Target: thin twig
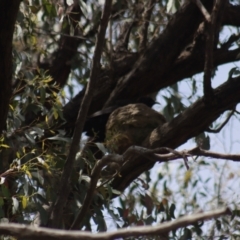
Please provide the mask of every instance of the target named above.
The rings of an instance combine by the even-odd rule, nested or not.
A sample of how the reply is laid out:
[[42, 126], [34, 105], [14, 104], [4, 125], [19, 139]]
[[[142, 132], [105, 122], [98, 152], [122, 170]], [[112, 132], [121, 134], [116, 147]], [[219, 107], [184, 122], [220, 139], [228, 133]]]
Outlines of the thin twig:
[[216, 34], [219, 30], [220, 25], [220, 21], [218, 15], [222, 13], [221, 12], [223, 9], [222, 5], [223, 7], [224, 0], [215, 0], [215, 3], [212, 12], [210, 20], [212, 21], [207, 21], [206, 24], [206, 41], [205, 54], [204, 75], [204, 96], [207, 103], [211, 103], [213, 99], [213, 91], [211, 83], [213, 64], [213, 53], [215, 45], [217, 42], [215, 38]]
[[230, 118], [234, 115], [235, 111], [235, 109], [231, 111], [231, 112], [220, 126], [216, 129], [211, 129], [209, 128], [205, 131], [212, 133], [219, 133], [225, 125], [229, 122]]
[[240, 162], [240, 155], [238, 154], [226, 154], [215, 152], [210, 151], [202, 149], [198, 147], [192, 149], [187, 151], [188, 155], [189, 154], [200, 156], [211, 157], [213, 158], [227, 160], [231, 160], [236, 162]]
[[226, 42], [221, 45], [221, 49], [226, 49], [230, 48], [232, 44], [240, 38], [240, 34], [239, 33], [237, 34], [232, 34]]
[[221, 170], [220, 176], [218, 180], [219, 185], [218, 183], [217, 194], [217, 198], [218, 206], [220, 206], [222, 201], [221, 195], [221, 191], [223, 184], [222, 185], [223, 178], [227, 164], [227, 161], [226, 161], [223, 166]]
[[141, 52], [145, 50], [147, 45], [148, 28], [150, 19], [151, 17], [152, 11], [154, 6], [155, 0], [150, 0], [146, 10], [145, 11], [143, 17], [143, 24], [140, 32], [140, 36], [139, 51]]
[[[179, 159], [180, 158], [186, 159], [186, 157], [193, 156], [193, 155], [197, 156], [201, 156], [210, 157], [218, 159], [229, 160], [240, 162], [240, 154], [226, 154], [215, 152], [205, 150], [198, 147], [188, 150], [178, 151], [168, 148], [162, 147], [153, 149], [149, 149], [137, 146], [130, 146], [123, 155], [125, 165], [128, 160], [131, 161], [135, 156], [136, 158], [138, 154], [146, 158], [151, 161], [156, 162], [166, 162]], [[167, 151], [171, 153], [162, 153]]]
[[79, 148], [81, 135], [91, 101], [95, 90], [95, 86], [97, 81], [100, 68], [100, 62], [102, 50], [104, 44], [104, 40], [110, 14], [111, 10], [111, 6], [112, 0], [106, 0], [105, 2], [104, 9], [102, 14], [100, 28], [97, 37], [96, 45], [93, 58], [92, 67], [90, 75], [90, 79], [81, 105], [79, 110], [72, 141], [69, 152], [63, 171], [62, 178], [61, 178], [59, 191], [57, 195], [57, 199], [53, 207], [53, 211], [52, 222], [51, 226], [57, 228], [59, 227], [63, 214], [63, 209], [66, 203], [69, 191], [70, 191], [70, 179], [75, 159], [76, 154]]
[[131, 31], [135, 23], [134, 19], [133, 21], [129, 22], [125, 22], [121, 30], [120, 31], [121, 33], [118, 39], [117, 43], [115, 47], [115, 51], [118, 52], [124, 51], [123, 52], [128, 50], [128, 45]]
[[198, 7], [202, 13], [206, 21], [209, 22], [211, 21], [211, 17], [209, 13], [200, 0], [193, 0], [193, 1]]

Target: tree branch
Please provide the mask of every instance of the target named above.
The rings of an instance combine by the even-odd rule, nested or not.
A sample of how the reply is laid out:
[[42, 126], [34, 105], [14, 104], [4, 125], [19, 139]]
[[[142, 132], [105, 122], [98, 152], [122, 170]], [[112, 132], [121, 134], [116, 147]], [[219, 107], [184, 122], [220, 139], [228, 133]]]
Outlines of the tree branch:
[[213, 64], [213, 53], [216, 46], [215, 45], [217, 44], [218, 40], [219, 29], [221, 21], [219, 20], [222, 18], [218, 17], [222, 14], [226, 1], [224, 0], [215, 0], [215, 3], [212, 12], [211, 16], [210, 21], [206, 22], [206, 43], [205, 54], [204, 75], [204, 94], [205, 100], [208, 104], [212, 104], [213, 96], [213, 91], [211, 83]]
[[155, 2], [155, 0], [150, 0], [146, 7], [143, 17], [143, 24], [140, 32], [140, 36], [139, 51], [142, 52], [146, 49], [147, 43], [148, 29], [149, 23], [154, 6]]
[[228, 1], [225, 11], [223, 13], [223, 25], [229, 25], [236, 26], [240, 26], [240, 20], [239, 15], [240, 9], [240, 5], [236, 5], [230, 4]]
[[[100, 76], [98, 82], [98, 91], [91, 104], [89, 115], [101, 109], [106, 99], [111, 93], [113, 88], [116, 84], [116, 79], [120, 76], [124, 76], [129, 79], [129, 83], [125, 82], [124, 98], [134, 98], [134, 95], [138, 97], [147, 95], [157, 91], [184, 79], [191, 77], [195, 74], [203, 71], [204, 65], [204, 54], [201, 50], [197, 49], [197, 51], [192, 53], [182, 59], [177, 59], [178, 55], [170, 65], [170, 69], [165, 72], [165, 63], [158, 63], [156, 58], [153, 62], [150, 58], [144, 60], [144, 62], [140, 63], [141, 59], [139, 61], [137, 53], [132, 53], [127, 55], [127, 59], [123, 57], [122, 62], [127, 64], [122, 64], [118, 61], [114, 62], [114, 77], [107, 71]], [[213, 66], [216, 67], [219, 65], [234, 61], [240, 58], [239, 57], [240, 49], [231, 50], [221, 49], [214, 49], [214, 55]], [[68, 125], [70, 129], [77, 114], [76, 110], [80, 104], [84, 92], [81, 92], [71, 101], [64, 107], [64, 117], [70, 122]], [[157, 42], [154, 48], [151, 49], [152, 53], [148, 52], [150, 56], [158, 52], [157, 56], [161, 56], [165, 58], [162, 52], [169, 44], [177, 49], [182, 49], [182, 41], [176, 41], [171, 45], [168, 38], [164, 37], [158, 46]], [[152, 66], [151, 71], [147, 72], [146, 76], [140, 74], [135, 80], [135, 75], [130, 72], [133, 68], [134, 64], [138, 65], [138, 69], [144, 69], [145, 66]], [[227, 6], [224, 14], [225, 22], [229, 22], [227, 11], [231, 11], [235, 15], [240, 15], [240, 9], [232, 6]], [[168, 31], [172, 31], [176, 32], [178, 28], [180, 32], [175, 35], [170, 39], [178, 39], [178, 35], [180, 36], [182, 31], [186, 31], [185, 25], [177, 25], [175, 30], [171, 23]], [[192, 20], [188, 19], [189, 22], [196, 21], [196, 26], [193, 30], [186, 28], [190, 31], [184, 34], [184, 41], [189, 42], [186, 37], [196, 31], [199, 21], [195, 16], [197, 14], [193, 12], [194, 16]], [[136, 83], [139, 87], [137, 88], [131, 82], [137, 80], [141, 81]], [[181, 15], [176, 17], [176, 22], [178, 22]], [[197, 7], [193, 4], [200, 15], [201, 15]], [[123, 81], [124, 77], [118, 81]], [[168, 50], [172, 53], [173, 49]], [[185, 12], [191, 15], [192, 13]]]
[[[174, 160], [181, 158], [185, 159], [187, 157], [195, 155], [196, 156], [212, 157], [213, 158], [227, 160], [231, 160], [236, 162], [240, 162], [240, 155], [238, 154], [225, 154], [216, 152], [208, 151], [198, 147], [188, 150], [178, 151], [168, 148], [162, 147], [150, 150], [145, 148], [139, 147], [135, 148], [134, 152], [135, 150], [139, 156], [139, 154], [142, 154], [143, 156], [148, 158], [148, 160], [162, 162], [166, 162]], [[170, 153], [162, 154], [160, 153], [164, 151], [168, 151]]]
[[224, 215], [230, 215], [231, 211], [227, 208], [223, 208], [221, 209], [215, 210], [204, 213], [197, 213], [187, 216], [182, 217], [174, 221], [170, 222], [165, 222], [155, 226], [145, 226], [128, 228], [124, 228], [116, 231], [103, 233], [97, 233], [97, 234], [85, 232], [77, 231], [53, 230], [52, 229], [33, 227], [28, 227], [23, 225], [10, 223], [5, 224], [3, 223], [0, 224], [0, 235], [11, 235], [20, 238], [28, 239], [45, 240], [45, 239], [52, 240], [64, 239], [69, 240], [111, 240], [119, 238], [133, 237], [144, 236], [152, 236], [161, 234], [191, 225], [200, 221], [204, 221], [212, 219], [218, 218]]
[[109, 18], [111, 11], [111, 6], [112, 0], [106, 0], [103, 11], [100, 26], [93, 58], [92, 69], [91, 68], [90, 78], [77, 118], [74, 132], [72, 141], [67, 159], [64, 167], [60, 184], [59, 191], [57, 195], [57, 199], [53, 207], [53, 217], [52, 221], [51, 226], [57, 228], [60, 226], [64, 206], [65, 206], [68, 195], [70, 188], [69, 184], [72, 170], [74, 163], [76, 154], [79, 148], [80, 140], [84, 124], [92, 98], [93, 97], [98, 76], [100, 69], [100, 64], [101, 54], [104, 43], [105, 34]]
[[12, 43], [15, 24], [21, 0], [0, 0], [0, 24], [1, 22], [0, 34], [0, 86], [1, 84], [0, 91], [0, 136], [2, 133], [2, 131], [6, 129], [6, 121], [9, 108], [9, 103], [12, 91], [11, 87], [12, 83]]
[[[170, 70], [165, 74], [161, 76], [149, 74], [147, 81], [140, 87], [144, 86], [144, 92], [141, 94], [146, 95], [155, 92], [175, 83], [183, 79], [188, 78], [202, 71], [204, 64], [204, 56], [198, 52], [189, 55], [181, 60], [179, 59], [173, 64]], [[77, 114], [75, 110], [79, 108], [85, 90], [82, 90], [79, 94], [75, 96], [73, 100], [66, 104], [63, 110], [64, 116], [68, 123], [67, 126], [67, 130], [70, 131], [74, 123]], [[230, 50], [217, 49], [214, 53], [214, 67], [217, 67], [219, 65], [238, 60], [240, 53], [240, 49]], [[91, 108], [88, 113], [91, 114], [101, 109], [105, 96], [110, 95], [111, 88], [106, 87], [103, 92], [98, 91], [91, 104]], [[98, 82], [98, 86], [111, 86], [111, 82], [109, 83], [105, 81], [108, 79], [111, 81], [106, 73], [105, 77], [99, 77]], [[136, 87], [133, 89], [129, 88], [129, 93], [128, 98], [131, 98], [131, 93]], [[148, 86], [149, 81], [151, 84]], [[156, 71], [153, 72], [156, 73]], [[161, 79], [161, 81], [158, 80]]]
[[221, 45], [221, 49], [229, 49], [235, 41], [236, 41], [240, 38], [240, 34], [232, 34], [226, 42], [225, 42]]
[[190, 154], [198, 156], [212, 157], [213, 158], [227, 160], [231, 160], [235, 162], [240, 162], [240, 155], [236, 154], [226, 154], [215, 152], [205, 150], [198, 147], [192, 149], [186, 152], [189, 154]]
[[234, 111], [233, 109], [224, 121], [217, 129], [213, 129], [207, 128], [207, 130], [205, 131], [212, 133], [217, 133], [221, 131], [222, 129], [229, 121], [234, 114], [235, 112], [235, 108]]
[[109, 155], [111, 154], [104, 156], [102, 159], [97, 162], [92, 171], [90, 185], [86, 195], [83, 202], [82, 206], [73, 223], [70, 229], [74, 230], [81, 229], [83, 220], [87, 213], [92, 202], [92, 198], [93, 198], [96, 187], [102, 168], [112, 163], [116, 163], [118, 166], [120, 168], [123, 162], [123, 159], [121, 155]]
[[[188, 0], [187, 3], [178, 11], [176, 13], [169, 22], [165, 29], [156, 40], [153, 41], [144, 54], [134, 66], [130, 72], [119, 80], [116, 87], [112, 92], [104, 107], [109, 106], [119, 99], [127, 98], [130, 93], [132, 97], [137, 97], [141, 96], [145, 89], [150, 87], [153, 81], [145, 81], [150, 78], [149, 73], [152, 72], [152, 77], [159, 79], [164, 79], [160, 77], [169, 72], [171, 67], [181, 52], [189, 42], [197, 29], [202, 20], [202, 16], [195, 4]], [[212, 5], [212, 1], [203, 0], [207, 7]], [[136, 83], [139, 86], [136, 90]], [[178, 40], [176, 45], [176, 39]]]
[[[160, 147], [166, 147], [174, 149], [184, 143], [188, 140], [202, 132], [225, 111], [233, 108], [236, 104], [240, 102], [240, 77], [237, 77], [223, 84], [214, 90], [214, 97], [216, 100], [214, 105], [208, 106], [204, 103], [204, 98], [202, 98], [197, 101], [171, 121], [154, 130], [141, 146], [152, 149]], [[115, 189], [122, 191], [135, 179], [142, 173], [152, 168], [155, 162], [151, 161], [140, 155], [133, 158], [122, 166], [121, 173], [121, 177], [117, 176], [114, 179], [111, 186]]]
[[205, 18], [206, 21], [209, 22], [211, 21], [211, 17], [207, 10], [204, 6], [200, 0], [193, 0], [200, 10]]

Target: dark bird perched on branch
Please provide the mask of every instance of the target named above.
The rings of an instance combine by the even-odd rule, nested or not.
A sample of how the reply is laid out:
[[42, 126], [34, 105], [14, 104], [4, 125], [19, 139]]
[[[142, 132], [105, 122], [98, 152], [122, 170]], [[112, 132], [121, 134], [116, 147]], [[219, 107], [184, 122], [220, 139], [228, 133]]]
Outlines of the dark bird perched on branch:
[[106, 124], [110, 115], [112, 112], [120, 107], [130, 104], [137, 103], [141, 103], [145, 105], [149, 108], [150, 108], [155, 104], [157, 103], [152, 98], [148, 97], [141, 97], [136, 101], [126, 100], [118, 101], [116, 105], [109, 107], [106, 108], [97, 112], [96, 112], [90, 116], [88, 118], [84, 126], [84, 127], [83, 131], [87, 133], [85, 134], [90, 137], [94, 137], [94, 142], [104, 142], [105, 138]]

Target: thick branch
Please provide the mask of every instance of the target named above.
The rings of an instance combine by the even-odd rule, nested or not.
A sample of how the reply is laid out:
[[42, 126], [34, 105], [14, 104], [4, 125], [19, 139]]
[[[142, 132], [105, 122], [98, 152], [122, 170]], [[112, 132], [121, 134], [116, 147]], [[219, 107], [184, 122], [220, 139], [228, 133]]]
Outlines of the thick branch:
[[87, 115], [88, 111], [94, 92], [100, 69], [100, 62], [102, 50], [104, 43], [105, 34], [111, 10], [111, 6], [112, 0], [106, 0], [101, 20], [101, 22], [94, 53], [92, 67], [90, 75], [90, 79], [79, 111], [76, 123], [73, 137], [69, 152], [64, 168], [60, 184], [59, 192], [58, 192], [56, 201], [53, 208], [53, 216], [52, 227], [58, 228], [60, 224], [63, 212], [64, 207], [67, 199], [70, 188], [69, 184], [73, 166], [74, 164], [76, 154], [79, 148], [80, 140], [83, 128]]
[[[127, 58], [122, 58], [122, 61], [117, 61], [114, 65], [114, 72], [118, 71], [116, 77], [123, 75], [129, 79], [129, 84], [126, 83], [124, 91], [124, 98], [134, 98], [134, 94], [138, 97], [150, 94], [182, 80], [193, 76], [193, 75], [203, 71], [204, 65], [204, 52], [197, 50], [180, 59], [176, 58], [167, 71], [161, 70], [165, 68], [164, 64], [157, 63], [157, 59], [152, 60], [155, 65], [154, 67], [150, 58], [143, 61], [140, 58], [141, 63], [138, 63], [138, 69], [142, 69], [146, 66], [152, 66], [151, 71], [148, 71], [146, 76], [139, 74], [139, 78], [135, 79], [134, 75], [127, 74], [133, 67], [136, 62], [137, 62], [138, 54], [129, 54]], [[114, 85], [115, 85], [116, 79], [112, 77], [111, 72], [106, 72], [98, 79], [98, 91], [92, 102], [89, 114], [91, 114], [101, 109], [107, 96], [110, 95]], [[236, 61], [239, 57], [240, 49], [231, 50], [229, 51], [225, 49], [215, 49], [213, 56], [213, 67], [230, 62]], [[84, 92], [78, 94], [75, 98], [64, 107], [64, 115], [67, 120], [73, 121], [76, 117], [76, 110], [80, 104]], [[229, 5], [224, 12], [223, 21], [226, 23], [230, 21], [227, 12], [230, 11], [235, 15], [239, 16], [240, 12], [240, 8]], [[169, 41], [168, 38], [164, 37], [162, 42], [159, 46], [155, 42], [155, 48], [152, 48], [152, 56], [155, 52], [159, 52], [158, 56], [163, 56], [161, 50], [165, 48]], [[175, 32], [177, 28], [181, 32], [186, 30], [185, 25], [179, 26], [175, 29], [170, 23], [169, 31]], [[198, 19], [194, 16], [192, 20], [188, 19], [188, 22], [197, 21], [195, 28], [187, 33], [191, 35], [198, 28]], [[181, 49], [181, 41], [174, 42], [173, 46], [178, 49]], [[131, 84], [131, 81], [139, 80], [143, 81], [136, 84], [139, 86], [137, 89], [135, 84]], [[187, 37], [189, 35], [184, 35], [184, 40], [188, 43]], [[177, 22], [181, 16], [181, 15], [175, 17]], [[178, 36], [173, 35], [173, 39], [178, 39]], [[168, 50], [172, 53], [173, 49]], [[69, 127], [73, 126], [70, 122]], [[124, 66], [121, 62], [126, 63]], [[132, 75], [133, 80], [130, 80]], [[124, 79], [123, 77], [120, 82]], [[180, 44], [180, 46], [176, 46]], [[149, 54], [151, 56], [150, 51]]]
[[[181, 52], [189, 42], [202, 20], [203, 19], [202, 15], [197, 8], [194, 3], [188, 1], [173, 17], [169, 22], [165, 30], [161, 34], [149, 47], [141, 58], [135, 65], [129, 74], [128, 74], [119, 80], [117, 85], [110, 97], [105, 106], [110, 106], [116, 99], [120, 99], [127, 98], [131, 93], [131, 96], [136, 97], [141, 96], [144, 91], [145, 93], [145, 88], [148, 88], [152, 83], [152, 81], [147, 81], [149, 78], [149, 73], [153, 73], [151, 75], [152, 78], [157, 78], [162, 80], [161, 76], [166, 73], [170, 71], [171, 67]], [[206, 7], [212, 6], [212, 1], [204, 1]], [[138, 84], [138, 88], [134, 87]], [[178, 40], [176, 44], [176, 39]]]
[[240, 5], [233, 5], [228, 3], [226, 8], [224, 12], [223, 13], [223, 20], [222, 24], [225, 25], [240, 26], [240, 20], [239, 15], [240, 9]]
[[0, 32], [0, 89], [0, 136], [2, 131], [6, 129], [6, 121], [9, 107], [9, 103], [11, 95], [12, 89], [11, 91], [12, 75], [12, 42], [14, 29], [19, 7], [21, 0], [1, 0], [0, 3], [0, 25], [1, 23]]
[[45, 240], [45, 239], [52, 240], [64, 239], [69, 240], [103, 240], [111, 240], [121, 238], [131, 237], [146, 236], [152, 236], [161, 234], [191, 225], [200, 221], [204, 221], [212, 219], [231, 214], [230, 210], [227, 208], [217, 210], [211, 211], [204, 213], [198, 213], [183, 217], [171, 222], [165, 222], [155, 226], [145, 226], [129, 228], [126, 228], [111, 232], [93, 234], [93, 233], [84, 232], [78, 231], [74, 231], [55, 230], [43, 228], [33, 227], [28, 227], [23, 225], [10, 223], [6, 224], [0, 224], [0, 235], [11, 235], [20, 238], [28, 239]]
[[[190, 107], [180, 114], [170, 122], [154, 130], [144, 144], [145, 147], [149, 148], [168, 147], [174, 149], [184, 143], [189, 139], [201, 133], [202, 132], [225, 111], [233, 108], [236, 104], [240, 102], [240, 76], [225, 83], [216, 89], [214, 91], [215, 104], [210, 106], [205, 105], [203, 97], [200, 99], [190, 106]], [[122, 191], [135, 179], [143, 172], [152, 168], [155, 163], [139, 156], [124, 164], [121, 170], [121, 177], [116, 177], [112, 183], [112, 188]]]
[[[144, 87], [143, 95], [146, 95], [155, 92], [186, 78], [192, 77], [193, 75], [203, 71], [204, 61], [204, 53], [201, 54], [197, 52], [189, 55], [183, 58], [178, 60], [171, 66], [171, 70], [165, 74], [161, 76], [157, 76], [155, 71], [152, 75], [150, 72], [147, 81], [140, 87]], [[106, 86], [104, 91], [98, 91], [92, 102], [91, 107], [89, 114], [91, 114], [101, 109], [105, 97], [109, 95], [111, 90], [110, 86], [113, 84], [107, 82], [106, 79], [110, 79], [107, 75], [99, 79], [97, 84], [100, 86]], [[79, 107], [84, 93], [84, 89], [71, 101], [65, 106], [63, 111], [68, 123], [68, 128], [72, 128], [77, 115], [76, 111]], [[240, 49], [231, 50], [221, 49], [217, 49], [214, 53], [214, 67], [230, 62], [238, 60], [240, 52]], [[131, 98], [131, 92], [129, 92], [128, 98]], [[151, 85], [147, 85], [150, 81]]]

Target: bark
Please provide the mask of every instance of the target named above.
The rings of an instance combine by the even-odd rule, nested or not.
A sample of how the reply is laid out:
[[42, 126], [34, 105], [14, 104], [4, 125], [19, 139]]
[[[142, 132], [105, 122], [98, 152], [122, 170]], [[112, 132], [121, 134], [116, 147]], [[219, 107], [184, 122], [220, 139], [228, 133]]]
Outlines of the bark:
[[[190, 3], [178, 13], [166, 28], [165, 33], [161, 34], [156, 41], [155, 39], [143, 57], [136, 53], [129, 53], [125, 56], [120, 57], [114, 60], [113, 69], [103, 71], [99, 78], [97, 91], [92, 101], [89, 111], [89, 115], [101, 109], [111, 93], [111, 98], [107, 104], [114, 105], [115, 100], [123, 98], [131, 99], [153, 93], [184, 79], [192, 76], [203, 71], [204, 63], [204, 49], [201, 45], [192, 51], [184, 51], [185, 46], [191, 42], [198, 27], [202, 19], [201, 13]], [[72, 125], [75, 121], [78, 109], [85, 90], [83, 90], [71, 101], [65, 106], [63, 112], [68, 124], [64, 126], [71, 132]], [[213, 55], [213, 66], [216, 67], [222, 64], [233, 62], [239, 59], [240, 49], [231, 50], [225, 49], [215, 49]], [[224, 13], [223, 24], [240, 25], [238, 18], [240, 12], [240, 8], [237, 6], [228, 5]], [[192, 11], [196, 14], [191, 15]], [[175, 31], [176, 28], [180, 31]], [[191, 25], [187, 24], [189, 21]]]
[[[155, 129], [144, 142], [143, 146], [151, 149], [161, 147], [168, 147], [174, 149], [184, 143], [191, 138], [199, 134], [209, 127], [209, 125], [219, 117], [225, 111], [233, 109], [240, 100], [240, 77], [229, 80], [214, 90], [214, 100], [212, 104], [206, 105], [203, 98], [201, 98], [193, 104], [171, 121]], [[137, 157], [130, 156], [124, 156], [127, 161], [120, 171], [121, 177], [117, 176], [112, 183], [113, 189], [117, 189], [122, 192], [128, 185], [142, 173], [150, 169], [154, 166], [155, 162], [152, 162], [140, 155]]]
[[9, 103], [12, 91], [11, 87], [12, 81], [12, 42], [14, 29], [18, 11], [21, 0], [0, 0], [0, 25], [1, 23], [0, 33], [0, 86], [1, 84], [0, 91], [0, 135], [4, 129], [5, 131], [6, 125], [6, 121], [9, 108]]

